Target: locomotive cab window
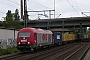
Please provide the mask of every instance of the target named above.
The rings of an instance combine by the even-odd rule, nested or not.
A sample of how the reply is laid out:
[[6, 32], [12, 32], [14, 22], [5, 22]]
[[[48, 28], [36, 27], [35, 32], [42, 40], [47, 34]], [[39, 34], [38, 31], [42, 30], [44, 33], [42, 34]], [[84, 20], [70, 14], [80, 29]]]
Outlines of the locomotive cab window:
[[34, 33], [34, 37], [36, 37], [36, 35], [38, 34]]
[[30, 37], [30, 32], [20, 32], [19, 35], [19, 37]]
[[34, 34], [34, 38], [36, 39], [37, 38], [37, 34], [35, 32]]

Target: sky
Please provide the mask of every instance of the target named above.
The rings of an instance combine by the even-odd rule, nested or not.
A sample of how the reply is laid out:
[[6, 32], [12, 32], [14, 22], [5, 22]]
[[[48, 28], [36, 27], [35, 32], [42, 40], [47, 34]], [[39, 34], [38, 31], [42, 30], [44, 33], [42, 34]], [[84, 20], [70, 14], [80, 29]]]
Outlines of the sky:
[[[50, 10], [54, 10], [55, 8], [55, 18], [61, 18], [76, 17], [85, 17], [83, 16], [87, 17], [85, 16], [90, 16], [90, 12], [89, 14], [90, 10], [90, 2], [89, 4], [90, 0], [27, 0], [27, 10], [30, 11], [37, 11]], [[19, 16], [20, 14], [20, 0], [0, 0], [0, 20], [3, 20], [2, 16], [3, 17], [5, 17], [8, 10], [9, 10], [13, 11], [11, 12], [14, 13], [16, 8], [17, 9], [19, 10]], [[28, 12], [29, 16], [30, 19], [33, 20], [37, 19], [38, 21], [38, 18], [43, 19], [54, 18], [54, 11], [51, 11], [51, 16], [50, 18], [49, 11], [44, 12], [46, 13], [42, 12]], [[47, 15], [47, 17], [44, 16]], [[43, 15], [38, 15], [41, 14]], [[83, 15], [82, 13], [83, 11]]]

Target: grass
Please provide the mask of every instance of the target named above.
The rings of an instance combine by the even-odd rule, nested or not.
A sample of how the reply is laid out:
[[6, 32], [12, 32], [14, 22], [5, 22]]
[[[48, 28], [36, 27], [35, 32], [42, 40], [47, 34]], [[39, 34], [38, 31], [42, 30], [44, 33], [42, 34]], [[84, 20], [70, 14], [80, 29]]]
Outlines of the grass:
[[16, 49], [18, 48], [15, 47], [10, 48], [4, 49], [0, 48], [0, 56], [10, 54], [15, 53], [20, 51]]

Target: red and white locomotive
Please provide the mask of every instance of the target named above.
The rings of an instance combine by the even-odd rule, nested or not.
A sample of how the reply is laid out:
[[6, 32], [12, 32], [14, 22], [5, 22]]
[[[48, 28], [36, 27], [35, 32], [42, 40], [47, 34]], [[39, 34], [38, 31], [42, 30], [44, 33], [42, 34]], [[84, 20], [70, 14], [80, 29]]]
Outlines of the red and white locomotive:
[[47, 30], [38, 29], [34, 28], [23, 28], [18, 32], [17, 39], [17, 48], [22, 51], [27, 50], [33, 50], [38, 48], [39, 47], [43, 47], [48, 46], [54, 44], [53, 33], [51, 31]]

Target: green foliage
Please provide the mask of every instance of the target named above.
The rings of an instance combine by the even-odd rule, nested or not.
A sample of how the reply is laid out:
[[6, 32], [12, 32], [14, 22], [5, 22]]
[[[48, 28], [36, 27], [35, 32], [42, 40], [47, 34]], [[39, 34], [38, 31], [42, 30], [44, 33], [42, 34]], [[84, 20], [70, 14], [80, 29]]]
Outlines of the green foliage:
[[20, 23], [19, 21], [11, 21], [9, 22], [4, 22], [3, 26], [7, 28], [12, 28], [19, 29], [23, 27]]
[[0, 47], [0, 57], [2, 55], [6, 55], [7, 53], [6, 49], [1, 49]]
[[86, 32], [87, 35], [90, 34], [90, 30]]
[[13, 16], [11, 12], [11, 10], [8, 10], [7, 14], [6, 12], [6, 21], [8, 22], [13, 20]]
[[0, 56], [3, 55], [15, 53], [20, 51], [16, 49], [18, 48], [14, 47], [13, 48], [1, 49], [0, 47]]
[[14, 21], [19, 21], [20, 19], [18, 18], [20, 18], [19, 14], [18, 9], [16, 9], [14, 15]]
[[15, 13], [12, 13], [9, 9], [8, 12], [6, 14], [6, 20], [7, 21], [3, 22], [3, 27], [10, 28], [12, 28], [19, 29], [23, 27], [20, 23], [20, 21], [19, 16], [20, 18], [19, 13], [17, 8], [15, 11]]
[[16, 49], [18, 48], [14, 47], [12, 48], [7, 48], [7, 50], [8, 54], [15, 53], [15, 52], [19, 52], [20, 51]]
[[86, 34], [86, 30], [84, 29], [81, 30], [79, 29], [70, 28], [68, 29], [74, 31], [75, 34]]

